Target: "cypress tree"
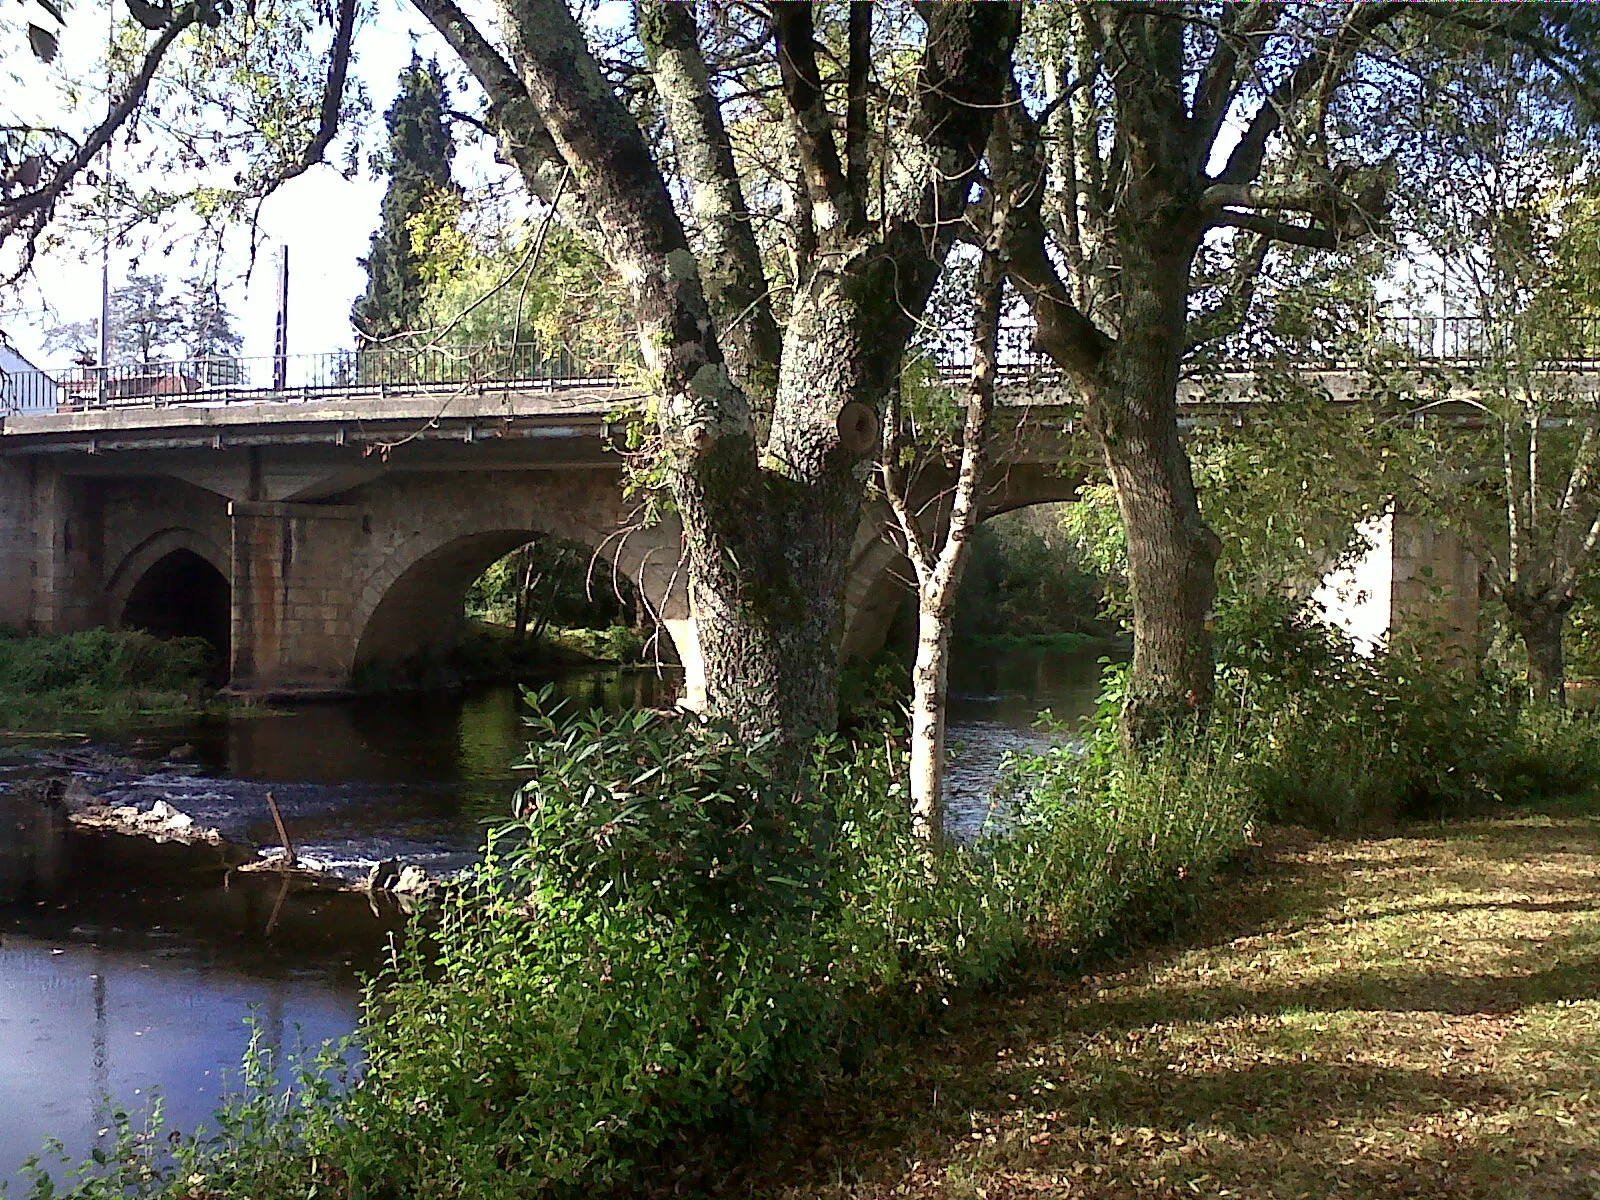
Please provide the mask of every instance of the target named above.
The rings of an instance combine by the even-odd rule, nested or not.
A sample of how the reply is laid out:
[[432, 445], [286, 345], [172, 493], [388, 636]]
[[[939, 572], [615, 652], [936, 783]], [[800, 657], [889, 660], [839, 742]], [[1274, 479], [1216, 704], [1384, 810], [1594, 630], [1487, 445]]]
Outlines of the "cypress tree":
[[416, 327], [420, 323], [422, 281], [407, 222], [437, 193], [452, 190], [451, 167], [455, 146], [445, 118], [445, 86], [436, 60], [422, 61], [414, 54], [410, 65], [400, 74], [398, 96], [385, 115], [389, 138], [385, 162], [390, 178], [382, 205], [380, 223], [372, 238], [368, 256], [361, 260], [369, 279], [367, 290], [353, 305], [352, 321], [361, 334], [380, 339]]

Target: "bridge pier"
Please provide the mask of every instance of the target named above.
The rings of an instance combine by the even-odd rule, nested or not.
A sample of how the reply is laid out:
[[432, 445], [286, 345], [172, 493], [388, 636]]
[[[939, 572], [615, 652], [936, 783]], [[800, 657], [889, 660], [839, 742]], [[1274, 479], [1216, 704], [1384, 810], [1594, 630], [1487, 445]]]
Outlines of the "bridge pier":
[[1326, 575], [1313, 597], [1325, 610], [1325, 619], [1346, 631], [1360, 649], [1368, 653], [1382, 646], [1411, 648], [1451, 665], [1473, 668], [1478, 659], [1479, 565], [1460, 535], [1397, 506], [1387, 514], [1362, 526], [1371, 548], [1350, 567]]
[[349, 570], [361, 514], [347, 506], [233, 501], [228, 507], [232, 528], [232, 590], [230, 691], [241, 694], [311, 695], [340, 693], [350, 686], [356, 633], [351, 627], [355, 596]]

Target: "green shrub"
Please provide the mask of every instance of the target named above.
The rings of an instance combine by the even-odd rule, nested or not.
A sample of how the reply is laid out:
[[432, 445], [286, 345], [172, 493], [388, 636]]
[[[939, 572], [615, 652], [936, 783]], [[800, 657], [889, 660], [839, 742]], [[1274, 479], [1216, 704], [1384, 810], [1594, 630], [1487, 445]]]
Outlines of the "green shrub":
[[717, 723], [642, 714], [536, 720], [517, 818], [494, 831], [484, 867], [445, 892], [430, 923], [414, 929], [370, 995], [360, 1040], [367, 1065], [360, 1083], [343, 1092], [315, 1074], [269, 1129], [211, 1139], [181, 1161], [204, 1189], [169, 1173], [170, 1196], [513, 1197], [621, 1191], [695, 1131], [752, 1129], [765, 1097], [797, 1095], [859, 1062], [872, 1046], [940, 1010], [954, 991], [991, 981], [1036, 947], [1076, 955], [1119, 931], [1168, 923], [1211, 869], [1245, 843], [1249, 817], [1244, 793], [1219, 765], [1193, 770], [1176, 755], [1133, 770], [1105, 760], [1088, 775], [1065, 752], [1042, 757], [1011, 834], [931, 853], [913, 834], [904, 799], [904, 745], [880, 731], [859, 743], [823, 739], [802, 762], [771, 742], [745, 743]]
[[217, 654], [210, 644], [199, 638], [161, 639], [144, 632], [97, 629], [68, 635], [28, 636], [0, 632], [0, 720], [24, 717], [41, 712], [113, 713], [146, 710], [176, 711], [195, 708]]

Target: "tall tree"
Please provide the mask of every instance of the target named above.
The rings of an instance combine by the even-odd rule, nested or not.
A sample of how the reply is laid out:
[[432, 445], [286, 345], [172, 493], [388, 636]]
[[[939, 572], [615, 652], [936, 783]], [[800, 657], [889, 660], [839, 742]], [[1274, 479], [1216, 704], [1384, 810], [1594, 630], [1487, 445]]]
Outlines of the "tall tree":
[[413, 251], [411, 223], [427, 205], [454, 192], [450, 171], [456, 147], [446, 117], [445, 84], [436, 60], [422, 61], [415, 53], [408, 67], [400, 73], [398, 97], [384, 115], [388, 134], [384, 165], [390, 178], [382, 203], [379, 228], [374, 232], [367, 257], [361, 260], [368, 276], [368, 290], [353, 304], [352, 320], [359, 332], [369, 339], [383, 339], [420, 327], [424, 300], [424, 281], [418, 255]]
[[[1423, 467], [1413, 483], [1419, 503], [1464, 534], [1480, 561], [1488, 598], [1500, 602], [1526, 652], [1529, 693], [1540, 702], [1565, 703], [1564, 627], [1600, 546], [1600, 400], [1578, 379], [1547, 364], [1600, 353], [1600, 274], [1593, 255], [1600, 235], [1600, 149], [1558, 76], [1522, 47], [1486, 47], [1454, 72], [1464, 84], [1432, 111], [1418, 113], [1409, 231], [1437, 265], [1439, 294], [1458, 315], [1442, 333], [1447, 351], [1472, 356], [1437, 375], [1437, 388], [1415, 398], [1419, 411], [1458, 414], [1469, 405], [1477, 414], [1420, 429]], [[1431, 320], [1418, 323], [1421, 333], [1433, 334]]]
[[[1208, 708], [1213, 692], [1211, 621], [1219, 541], [1201, 515], [1177, 420], [1177, 388], [1183, 365], [1198, 342], [1239, 326], [1266, 261], [1282, 246], [1332, 249], [1385, 221], [1398, 117], [1434, 82], [1411, 67], [1433, 28], [1462, 29], [1520, 41], [1572, 79], [1593, 79], [1592, 19], [1580, 6], [1363, 3], [1337, 4], [1069, 4], [1030, 8], [1029, 47], [1005, 118], [1012, 163], [1001, 183], [1009, 197], [1008, 269], [1037, 319], [1036, 345], [1077, 384], [1113, 483], [1127, 533], [1136, 651], [1123, 715], [1125, 738], [1138, 746]], [[1231, 261], [1234, 286], [1209, 307], [1196, 267], [1202, 249]]]
[[[548, 196], [568, 178], [583, 219], [626, 284], [656, 405], [657, 458], [683, 527], [690, 584], [712, 706], [750, 732], [776, 731], [791, 738], [834, 724], [844, 584], [868, 464], [877, 449], [880, 411], [963, 214], [1003, 92], [1019, 12], [1010, 4], [922, 6], [926, 25], [884, 55], [874, 43], [875, 5], [851, 4], [843, 21], [819, 28], [813, 4], [781, 3], [758, 9], [645, 1], [637, 6], [636, 31], [659, 108], [636, 114], [603, 69], [572, 12], [562, 0], [526, 0], [500, 8], [504, 53], [449, 0], [415, 0], [484, 86], [503, 149], [534, 194]], [[785, 130], [779, 165], [757, 183], [789, 189], [795, 216], [788, 278], [770, 278], [725, 111]], [[767, 83], [730, 102], [712, 74], [722, 48], [763, 71]], [[908, 61], [904, 90], [872, 104], [874, 71]], [[661, 112], [671, 146], [654, 146], [644, 125]], [[750, 97], [772, 97], [775, 108], [756, 110]], [[785, 323], [779, 324], [773, 295], [782, 295]]]
[[231, 315], [215, 280], [202, 273], [186, 279], [181, 303], [179, 334], [186, 356], [191, 359], [217, 359], [235, 357], [243, 344], [243, 338], [233, 327]]
[[110, 297], [110, 339], [113, 361], [124, 363], [149, 364], [174, 347], [182, 335], [184, 313], [167, 294], [165, 279], [159, 276], [132, 274], [124, 284], [112, 290]]

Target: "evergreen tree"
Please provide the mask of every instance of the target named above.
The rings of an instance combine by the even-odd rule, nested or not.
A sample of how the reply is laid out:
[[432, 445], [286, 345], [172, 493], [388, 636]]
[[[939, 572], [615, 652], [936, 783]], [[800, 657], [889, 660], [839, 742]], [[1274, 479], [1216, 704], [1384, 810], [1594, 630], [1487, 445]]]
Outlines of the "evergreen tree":
[[235, 357], [243, 344], [243, 337], [233, 328], [231, 315], [214, 280], [202, 275], [195, 275], [185, 281], [186, 292], [182, 304], [181, 331], [186, 357], [193, 359], [221, 359]]
[[358, 330], [367, 337], [382, 338], [419, 326], [424, 287], [414, 251], [407, 222], [435, 196], [452, 191], [451, 164], [455, 147], [445, 119], [444, 83], [436, 59], [423, 63], [416, 55], [399, 77], [399, 95], [384, 116], [389, 133], [386, 164], [390, 177], [381, 212], [381, 223], [372, 237], [369, 254], [362, 262], [370, 279], [366, 293], [353, 305], [352, 320]]

